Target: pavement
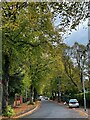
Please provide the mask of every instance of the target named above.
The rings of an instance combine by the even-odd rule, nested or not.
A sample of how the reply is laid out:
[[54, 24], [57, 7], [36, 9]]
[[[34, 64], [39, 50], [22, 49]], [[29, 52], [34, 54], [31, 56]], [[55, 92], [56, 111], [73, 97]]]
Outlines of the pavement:
[[[37, 101], [35, 105], [28, 105], [25, 103], [21, 104], [21, 105], [14, 108], [15, 114], [16, 115], [10, 118], [13, 119], [14, 118], [16, 120], [18, 118], [20, 118], [29, 114], [31, 114], [36, 110], [38, 109], [40, 105], [40, 101], [38, 101], [38, 103]], [[9, 117], [0, 116], [0, 120], [2, 119], [2, 120], [6, 119], [7, 120], [8, 118]]]
[[75, 110], [77, 110], [77, 113], [78, 111], [81, 115], [86, 116], [90, 119], [90, 108], [87, 108], [85, 112], [84, 108], [79, 108]]
[[15, 119], [20, 118], [21, 118], [27, 115], [30, 115], [31, 114], [38, 109], [40, 105], [40, 101], [39, 100], [37, 105], [36, 103], [36, 105], [33, 109], [29, 109], [28, 112], [26, 109], [26, 112], [25, 110], [23, 114], [19, 114], [19, 115], [12, 118], [17, 118]]
[[38, 102], [40, 103], [36, 105], [32, 110], [24, 111], [23, 115], [22, 113], [18, 115], [13, 117], [14, 118], [79, 118], [79, 120], [83, 118], [90, 118], [90, 109], [87, 109], [85, 112], [83, 108], [74, 108], [70, 109], [68, 106], [63, 104], [63, 102], [61, 103], [59, 103], [55, 101], [48, 101], [44, 100], [40, 102]]
[[78, 118], [79, 120], [83, 118], [88, 118], [88, 117], [85, 113], [83, 116], [84, 111], [82, 114], [80, 109], [78, 109], [78, 110], [74, 108], [75, 109], [70, 109], [70, 108], [61, 103], [56, 103], [52, 101], [45, 101], [44, 99], [41, 103], [40, 107], [35, 111], [31, 114], [29, 114], [25, 116], [21, 117], [24, 118], [71, 118], [69, 119], [74, 118]]
[[[90, 118], [90, 108], [87, 108], [85, 112], [85, 109], [82, 107], [78, 107], [80, 108], [71, 108], [76, 111], [83, 116], [88, 117], [86, 118]], [[56, 101], [52, 101], [60, 105], [66, 106], [68, 109], [68, 105], [64, 105], [64, 103], [63, 102], [59, 103]]]

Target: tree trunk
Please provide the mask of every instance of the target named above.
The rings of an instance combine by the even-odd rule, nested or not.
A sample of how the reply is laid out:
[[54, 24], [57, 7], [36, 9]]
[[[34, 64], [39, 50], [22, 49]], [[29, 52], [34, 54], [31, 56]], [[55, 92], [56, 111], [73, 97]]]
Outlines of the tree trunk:
[[30, 102], [32, 105], [33, 101], [33, 85], [31, 85], [30, 92]]
[[81, 68], [81, 72], [80, 77], [81, 81], [82, 91], [83, 93], [83, 73]]
[[9, 81], [5, 80], [4, 79], [3, 90], [2, 103], [2, 109], [5, 110], [5, 109], [8, 104], [8, 82]]
[[26, 100], [25, 100], [26, 102], [28, 98], [27, 95], [27, 87], [25, 93]]
[[9, 75], [9, 69], [10, 63], [8, 55], [5, 55], [4, 57], [5, 61], [3, 71], [4, 74], [3, 75], [2, 82], [3, 86], [3, 90], [2, 103], [2, 110], [4, 111], [6, 107], [8, 104], [8, 95], [9, 97], [8, 93], [8, 89]]
[[54, 97], [54, 91], [52, 91], [52, 100], [56, 99]]
[[55, 100], [57, 97], [57, 92], [55, 90]]
[[37, 92], [35, 88], [34, 89], [34, 97], [33, 101], [36, 102], [37, 96]]
[[59, 92], [57, 92], [58, 98], [58, 103], [59, 101]]

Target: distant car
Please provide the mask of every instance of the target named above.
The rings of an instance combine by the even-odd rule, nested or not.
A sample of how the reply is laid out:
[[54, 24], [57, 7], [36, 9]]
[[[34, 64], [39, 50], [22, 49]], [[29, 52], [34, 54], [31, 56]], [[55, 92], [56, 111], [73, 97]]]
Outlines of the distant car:
[[45, 97], [45, 100], [49, 100], [49, 98], [47, 97]]
[[69, 102], [69, 108], [79, 107], [79, 104], [77, 99], [70, 99]]
[[40, 101], [42, 100], [42, 96], [38, 96], [40, 97], [36, 98]]
[[37, 100], [41, 101], [41, 98], [39, 97], [38, 96]]

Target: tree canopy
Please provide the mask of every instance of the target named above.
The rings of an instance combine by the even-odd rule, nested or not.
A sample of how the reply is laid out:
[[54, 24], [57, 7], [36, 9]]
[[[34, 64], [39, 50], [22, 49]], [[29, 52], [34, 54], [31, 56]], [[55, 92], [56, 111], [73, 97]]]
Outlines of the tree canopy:
[[[5, 107], [8, 102], [8, 95], [17, 93], [22, 94], [27, 96], [26, 93], [27, 91], [31, 99], [34, 94], [34, 98], [38, 97], [37, 96], [36, 94], [48, 93], [49, 96], [58, 90], [58, 81], [60, 77], [61, 83], [61, 91], [64, 93], [72, 91], [76, 91], [81, 89], [79, 87], [80, 83], [80, 79], [79, 75], [80, 71], [76, 65], [75, 67], [70, 57], [69, 52], [70, 48], [61, 41], [63, 41], [62, 37], [62, 33], [67, 32], [67, 30], [71, 30], [76, 28], [75, 27], [82, 21], [80, 20], [84, 20], [87, 16], [86, 7], [87, 9], [87, 3], [74, 2], [70, 3], [47, 2], [30, 2], [32, 3], [26, 2], [3, 2], [2, 5], [2, 42], [3, 70], [3, 91], [4, 89], [3, 96], [3, 107]], [[55, 25], [55, 20], [59, 17], [60, 17], [58, 26]]]

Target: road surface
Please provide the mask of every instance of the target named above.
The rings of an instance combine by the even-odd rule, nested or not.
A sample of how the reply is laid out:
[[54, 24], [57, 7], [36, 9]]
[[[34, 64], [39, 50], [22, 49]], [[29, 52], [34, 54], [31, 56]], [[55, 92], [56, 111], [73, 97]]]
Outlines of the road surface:
[[[47, 101], [43, 100], [41, 103], [40, 107], [35, 111], [31, 114], [23, 117], [24, 118], [87, 118], [87, 117], [81, 114], [74, 109], [71, 109], [67, 107], [64, 105], [60, 105], [51, 101]], [[76, 109], [78, 109], [77, 107]]]

